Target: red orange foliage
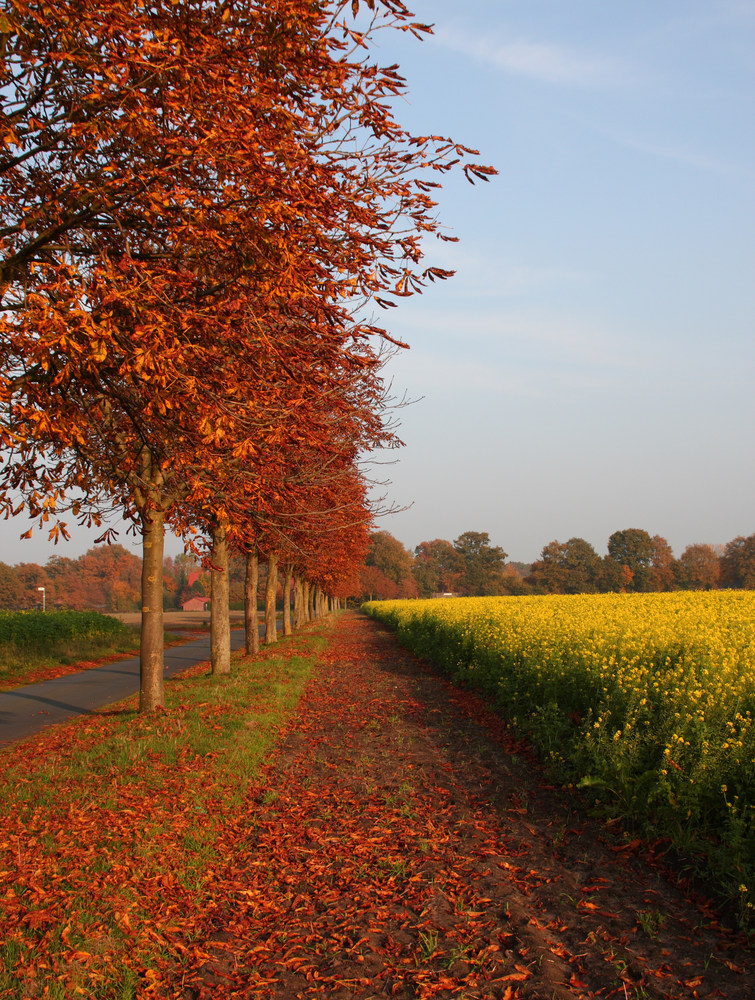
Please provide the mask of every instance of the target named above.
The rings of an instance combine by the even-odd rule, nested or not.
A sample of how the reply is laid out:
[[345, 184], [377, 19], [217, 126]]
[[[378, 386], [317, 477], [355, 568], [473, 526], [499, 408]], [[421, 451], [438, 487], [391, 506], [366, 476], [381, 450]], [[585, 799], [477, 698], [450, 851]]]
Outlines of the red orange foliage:
[[[83, 495], [70, 503], [75, 517], [98, 521], [104, 503], [119, 504], [144, 533], [143, 707], [161, 704], [159, 634], [163, 524], [187, 531], [219, 521], [231, 526], [251, 510], [271, 516], [279, 506], [302, 447], [326, 460], [392, 439], [380, 416], [379, 352], [370, 339], [390, 335], [359, 317], [370, 300], [384, 307], [449, 273], [423, 264], [422, 237], [438, 230], [431, 194], [441, 176], [471, 151], [441, 137], [412, 135], [395, 120], [390, 101], [404, 90], [397, 68], [371, 63], [367, 41], [380, 26], [424, 34], [399, 0], [369, 2], [371, 21], [362, 29], [359, 3], [264, 0], [60, 0], [53, 18], [44, 0], [18, 0], [0, 25], [6, 57], [1, 85], [8, 96], [0, 180], [3, 320], [0, 324], [1, 398], [6, 408], [0, 439], [9, 454], [0, 484], [5, 512], [16, 510], [13, 490], [22, 489], [27, 509], [56, 536], [66, 528], [60, 516], [71, 490]], [[493, 171], [467, 164], [470, 181]]]

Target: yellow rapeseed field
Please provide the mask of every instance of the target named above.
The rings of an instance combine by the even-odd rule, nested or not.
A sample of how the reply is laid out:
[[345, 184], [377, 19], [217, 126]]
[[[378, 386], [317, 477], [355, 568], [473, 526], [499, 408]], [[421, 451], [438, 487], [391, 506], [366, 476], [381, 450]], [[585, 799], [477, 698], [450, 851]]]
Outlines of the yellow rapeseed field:
[[688, 855], [703, 855], [737, 899], [743, 918], [754, 911], [755, 891], [755, 591], [714, 591], [659, 594], [563, 595], [376, 602], [364, 606], [369, 613], [390, 625], [409, 648], [441, 665], [456, 681], [478, 687], [518, 727], [527, 730], [566, 780], [592, 789], [626, 819], [670, 839]]

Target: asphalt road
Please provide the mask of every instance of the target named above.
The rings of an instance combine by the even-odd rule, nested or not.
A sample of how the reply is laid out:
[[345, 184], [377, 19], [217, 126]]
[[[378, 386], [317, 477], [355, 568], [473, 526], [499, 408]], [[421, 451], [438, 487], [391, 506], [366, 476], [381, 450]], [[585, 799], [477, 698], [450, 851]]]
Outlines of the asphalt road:
[[[139, 692], [139, 657], [133, 657], [51, 680], [0, 693], [0, 744], [10, 743], [35, 734], [46, 728], [76, 716], [90, 714], [103, 707]], [[200, 638], [183, 644], [166, 648], [164, 656], [166, 678], [210, 658], [210, 633]], [[231, 629], [231, 649], [235, 650], [244, 646], [245, 634], [243, 629]]]

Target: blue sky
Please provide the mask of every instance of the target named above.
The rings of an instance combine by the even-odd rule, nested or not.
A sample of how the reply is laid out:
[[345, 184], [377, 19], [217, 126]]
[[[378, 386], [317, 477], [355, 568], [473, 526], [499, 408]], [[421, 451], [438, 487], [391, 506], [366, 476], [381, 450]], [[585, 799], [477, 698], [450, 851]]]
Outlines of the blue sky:
[[[390, 502], [410, 508], [378, 522], [410, 548], [436, 537], [452, 540], [466, 530], [485, 531], [516, 560], [531, 561], [550, 540], [584, 536], [602, 554], [612, 531], [635, 526], [666, 537], [678, 555], [691, 542], [721, 543], [755, 531], [755, 266], [755, 85], [755, 2], [744, 0], [635, 0], [634, 4], [582, 0], [414, 0], [417, 20], [435, 24], [435, 36], [422, 43], [408, 37], [383, 36], [377, 58], [387, 64], [398, 62], [409, 84], [409, 98], [397, 108], [400, 119], [419, 133], [440, 133], [480, 149], [480, 161], [499, 169], [493, 182], [472, 187], [460, 176], [449, 180], [440, 195], [438, 214], [459, 244], [430, 243], [427, 262], [456, 269], [455, 277], [383, 316], [392, 332], [412, 345], [388, 364], [396, 393], [422, 399], [399, 413], [405, 447], [376, 473], [392, 482], [383, 490]], [[40, 539], [15, 543], [24, 525], [3, 523], [3, 562], [44, 561], [52, 554], [78, 556], [95, 536], [76, 532], [73, 543], [53, 549]]]
[[721, 543], [755, 531], [755, 370], [753, 64], [755, 3], [720, 0], [618, 4], [586, 0], [424, 0], [413, 5], [418, 19], [435, 23], [435, 37], [420, 46], [402, 42], [389, 48], [407, 75], [411, 97], [403, 118], [419, 129], [442, 132], [481, 150], [480, 160], [498, 167], [499, 177], [474, 189], [459, 178], [441, 194], [439, 214], [462, 242], [429, 248], [429, 256], [458, 271], [452, 282], [431, 289], [392, 316], [392, 330], [413, 345], [390, 364], [395, 388], [425, 398], [400, 414], [405, 448], [387, 474], [389, 500], [413, 507], [380, 523], [409, 547], [436, 537], [453, 539], [466, 530], [485, 531], [516, 560], [530, 561], [553, 538], [585, 537], [602, 553], [612, 531], [635, 526], [666, 537], [678, 555], [691, 542]]

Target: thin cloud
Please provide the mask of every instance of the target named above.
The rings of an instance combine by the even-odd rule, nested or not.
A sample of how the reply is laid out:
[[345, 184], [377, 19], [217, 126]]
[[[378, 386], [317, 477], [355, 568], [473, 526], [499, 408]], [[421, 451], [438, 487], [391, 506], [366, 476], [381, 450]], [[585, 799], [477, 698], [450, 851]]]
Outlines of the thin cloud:
[[576, 86], [596, 86], [619, 82], [626, 77], [626, 70], [615, 61], [559, 45], [520, 39], [502, 42], [488, 37], [471, 35], [453, 25], [436, 27], [435, 40], [442, 46], [495, 66], [507, 73], [553, 84]]
[[612, 134], [611, 138], [620, 145], [654, 157], [674, 161], [703, 171], [729, 175], [741, 175], [752, 176], [752, 171], [742, 165], [725, 161], [719, 158], [677, 147], [649, 142], [623, 135]]

